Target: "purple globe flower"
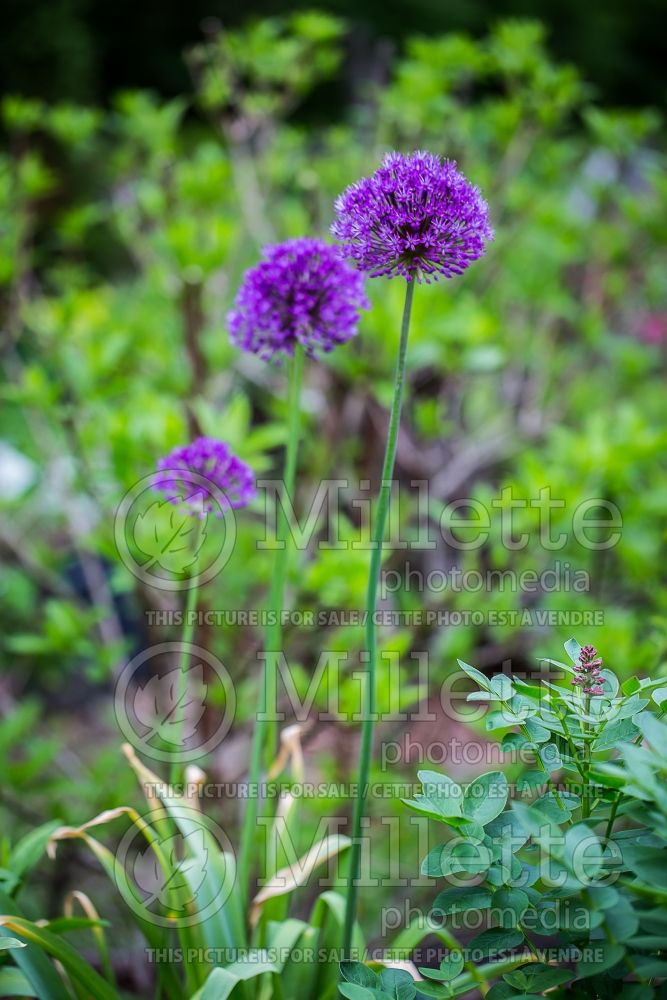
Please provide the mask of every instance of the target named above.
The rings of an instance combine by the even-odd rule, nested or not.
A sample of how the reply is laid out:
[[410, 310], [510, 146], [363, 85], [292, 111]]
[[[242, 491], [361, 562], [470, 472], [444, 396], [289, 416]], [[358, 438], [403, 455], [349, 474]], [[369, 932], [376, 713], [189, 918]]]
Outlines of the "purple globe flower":
[[457, 168], [455, 163], [426, 152], [418, 151], [408, 155], [390, 153], [386, 155], [380, 168], [370, 177], [364, 178], [347, 188], [335, 203], [336, 219], [330, 232], [342, 242], [344, 252], [357, 268], [375, 277], [386, 275], [418, 280], [459, 275], [474, 261], [485, 254], [485, 245], [494, 235], [488, 219], [488, 207], [480, 192]]
[[293, 355], [295, 344], [301, 343], [309, 355], [314, 356], [320, 351], [325, 353], [356, 336], [360, 310], [369, 307], [363, 288], [363, 278], [344, 261], [338, 249], [318, 239], [299, 238], [264, 248], [263, 259], [246, 273], [228, 320], [232, 341], [238, 346], [267, 360]]
[[207, 512], [215, 512], [216, 516], [222, 517], [227, 506], [237, 509], [247, 506], [256, 496], [254, 476], [252, 469], [234, 454], [225, 442], [209, 437], [200, 437], [187, 446], [177, 448], [158, 461], [158, 470], [151, 487], [171, 503], [184, 505], [193, 514], [203, 515]]

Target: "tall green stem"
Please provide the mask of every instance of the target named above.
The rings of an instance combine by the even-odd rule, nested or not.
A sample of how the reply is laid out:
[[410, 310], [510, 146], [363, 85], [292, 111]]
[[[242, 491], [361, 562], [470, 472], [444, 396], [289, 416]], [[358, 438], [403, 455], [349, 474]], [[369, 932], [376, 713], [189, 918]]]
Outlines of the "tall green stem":
[[396, 363], [392, 404], [374, 527], [366, 604], [366, 643], [368, 659], [364, 675], [362, 732], [357, 794], [354, 803], [352, 825], [352, 843], [350, 848], [343, 946], [343, 957], [350, 954], [356, 916], [361, 850], [361, 831], [368, 785], [375, 719], [377, 642], [375, 617], [387, 513], [390, 499], [404, 387], [408, 338], [415, 280], [407, 282], [398, 354]]
[[[188, 591], [185, 604], [183, 628], [181, 638], [181, 648], [179, 660], [176, 711], [179, 715], [177, 720], [179, 735], [176, 745], [182, 748], [182, 735], [185, 721], [188, 681], [188, 670], [190, 658], [190, 646], [192, 642], [195, 630], [195, 621], [199, 590], [198, 556], [204, 521], [199, 521], [194, 529], [192, 545], [195, 558], [192, 567], [192, 584]], [[173, 761], [170, 770], [170, 781], [173, 785], [178, 781], [180, 761]]]
[[[590, 782], [591, 746], [591, 732], [589, 722], [581, 722], [583, 744], [584, 766], [586, 777], [583, 788], [582, 803], [582, 819], [589, 818], [591, 810], [591, 804], [590, 797], [591, 793]], [[584, 712], [587, 716], [590, 712], [590, 695], [583, 695]]]
[[277, 549], [272, 575], [269, 602], [269, 614], [265, 637], [265, 683], [267, 723], [266, 745], [268, 763], [273, 759], [277, 745], [277, 658], [272, 664], [270, 653], [281, 653], [283, 628], [281, 617], [283, 610], [285, 584], [288, 570], [290, 551], [290, 522], [285, 508], [294, 498], [301, 412], [301, 391], [303, 378], [304, 358], [303, 348], [297, 345], [292, 361], [288, 394], [288, 430], [284, 477], [284, 503], [278, 504], [276, 530], [277, 540], [283, 547]]
[[291, 362], [289, 379], [287, 441], [283, 482], [283, 503], [278, 503], [276, 523], [276, 547], [270, 586], [264, 647], [264, 663], [260, 709], [255, 719], [249, 773], [249, 786], [241, 839], [239, 863], [239, 886], [245, 899], [249, 887], [250, 863], [255, 837], [263, 752], [270, 761], [275, 754], [277, 741], [277, 657], [282, 645], [282, 615], [290, 549], [289, 540], [290, 528], [286, 507], [294, 495], [301, 414], [301, 392], [304, 364], [304, 350], [298, 344]]

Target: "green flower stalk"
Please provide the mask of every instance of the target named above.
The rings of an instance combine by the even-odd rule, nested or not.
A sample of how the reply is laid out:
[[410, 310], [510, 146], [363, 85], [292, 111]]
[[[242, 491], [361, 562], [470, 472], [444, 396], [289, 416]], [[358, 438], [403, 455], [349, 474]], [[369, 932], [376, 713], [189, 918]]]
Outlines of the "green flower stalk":
[[[185, 509], [196, 521], [189, 534], [192, 559], [190, 565], [190, 582], [185, 603], [177, 683], [176, 710], [178, 714], [177, 723], [180, 733], [177, 745], [183, 747], [182, 735], [185, 721], [190, 650], [195, 630], [196, 611], [199, 592], [199, 552], [205, 535], [204, 524], [210, 513], [223, 518], [229, 511], [246, 507], [255, 497], [254, 472], [234, 454], [227, 444], [214, 438], [200, 437], [187, 446], [177, 448], [159, 461], [151, 488], [167, 501]], [[170, 778], [173, 785], [179, 778], [179, 762], [176, 758], [172, 764]]]
[[249, 774], [249, 790], [241, 838], [239, 862], [239, 881], [242, 892], [246, 894], [249, 882], [252, 851], [255, 843], [259, 796], [258, 787], [262, 771], [262, 757], [265, 750], [268, 764], [277, 747], [277, 724], [276, 720], [278, 697], [277, 672], [277, 657], [282, 648], [283, 635], [282, 614], [290, 553], [290, 529], [286, 508], [294, 496], [298, 451], [301, 410], [301, 393], [304, 364], [304, 351], [298, 346], [291, 361], [288, 397], [288, 428], [285, 460], [283, 502], [278, 504], [276, 531], [276, 546], [269, 592], [267, 626], [265, 633], [263, 674], [260, 709], [256, 717], [252, 741]]
[[277, 658], [282, 650], [283, 632], [281, 622], [290, 552], [290, 527], [284, 507], [293, 499], [296, 479], [301, 403], [301, 390], [305, 357], [327, 353], [356, 335], [360, 309], [367, 307], [362, 277], [342, 260], [336, 248], [317, 239], [299, 238], [264, 248], [262, 260], [246, 274], [228, 321], [233, 343], [264, 360], [288, 360], [290, 367], [286, 455], [285, 459], [283, 504], [279, 505], [276, 529], [276, 547], [268, 601], [268, 624], [265, 635], [264, 662], [259, 712], [255, 720], [249, 770], [249, 788], [242, 832], [239, 865], [239, 878], [242, 894], [248, 893], [259, 803], [259, 788], [263, 758], [270, 764], [277, 749], [277, 711], [278, 703]]
[[380, 168], [370, 177], [364, 178], [347, 188], [336, 201], [336, 218], [331, 231], [341, 241], [343, 253], [358, 269], [372, 276], [404, 277], [407, 284], [394, 382], [393, 398], [377, 507], [366, 603], [366, 630], [367, 662], [363, 692], [363, 715], [357, 796], [353, 806], [352, 833], [343, 942], [343, 958], [349, 956], [356, 917], [361, 846], [361, 832], [367, 794], [374, 729], [377, 679], [377, 639], [374, 619], [388, 506], [390, 497], [402, 403], [411, 309], [415, 283], [457, 276], [485, 252], [486, 242], [494, 238], [488, 219], [488, 208], [480, 193], [456, 168], [456, 164], [423, 151], [406, 156], [398, 153], [387, 154]]
[[366, 601], [366, 644], [368, 659], [364, 675], [362, 715], [363, 720], [359, 769], [359, 792], [354, 802], [352, 822], [352, 842], [350, 850], [348, 888], [345, 918], [343, 955], [348, 955], [350, 951], [356, 911], [361, 848], [361, 830], [371, 762], [374, 724], [376, 714], [377, 634], [375, 619], [378, 589], [387, 516], [390, 499], [404, 389], [409, 330], [415, 282], [407, 282], [398, 353], [396, 363], [391, 411], [383, 464], [381, 484], [377, 500]]

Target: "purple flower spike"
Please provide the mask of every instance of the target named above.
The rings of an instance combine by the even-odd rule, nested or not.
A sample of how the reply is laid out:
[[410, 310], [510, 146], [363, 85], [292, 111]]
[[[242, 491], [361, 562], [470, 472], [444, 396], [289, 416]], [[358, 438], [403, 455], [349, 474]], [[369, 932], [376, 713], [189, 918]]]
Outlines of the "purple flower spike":
[[408, 155], [390, 153], [386, 155], [380, 168], [370, 177], [364, 178], [347, 188], [335, 203], [336, 219], [330, 232], [342, 242], [345, 256], [360, 270], [372, 276], [401, 276], [409, 280], [437, 280], [440, 275], [449, 278], [460, 274], [475, 260], [484, 255], [486, 242], [492, 240], [494, 235], [488, 219], [488, 207], [480, 192], [457, 168], [455, 163], [426, 152], [418, 151]]
[[338, 248], [316, 239], [299, 238], [264, 248], [262, 260], [247, 272], [237, 295], [234, 309], [229, 313], [228, 322], [232, 341], [241, 348], [266, 360], [292, 355], [296, 344], [301, 343], [308, 354], [313, 357], [320, 351], [325, 353], [356, 336], [360, 310], [370, 306], [364, 293], [362, 277], [344, 261]]
[[158, 471], [151, 487], [171, 503], [185, 505], [191, 513], [202, 516], [207, 512], [215, 512], [216, 516], [222, 517], [227, 506], [237, 509], [247, 506], [256, 496], [253, 470], [235, 455], [226, 443], [210, 437], [200, 437], [187, 446], [177, 448], [158, 462]]
[[574, 667], [576, 674], [572, 681], [573, 685], [580, 688], [583, 694], [594, 696], [604, 695], [603, 680], [601, 673], [603, 662], [596, 649], [591, 644], [581, 648], [577, 663]]

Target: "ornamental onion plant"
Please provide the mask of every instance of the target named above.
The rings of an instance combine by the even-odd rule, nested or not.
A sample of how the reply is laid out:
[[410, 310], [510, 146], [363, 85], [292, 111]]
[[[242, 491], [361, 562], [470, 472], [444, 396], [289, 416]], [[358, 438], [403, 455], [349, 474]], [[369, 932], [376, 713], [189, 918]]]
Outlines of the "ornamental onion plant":
[[366, 601], [366, 666], [364, 676], [360, 762], [352, 823], [352, 841], [347, 879], [347, 893], [343, 948], [343, 956], [349, 955], [356, 913], [361, 850], [361, 832], [371, 761], [376, 700], [377, 640], [375, 617], [382, 552], [393, 475], [404, 388], [410, 320], [415, 284], [461, 275], [472, 262], [484, 255], [486, 242], [494, 237], [488, 218], [488, 206], [478, 191], [457, 168], [455, 163], [425, 152], [409, 154], [389, 153], [376, 173], [348, 187], [336, 201], [332, 234], [340, 240], [344, 254], [356, 268], [372, 277], [400, 277], [406, 281], [405, 298], [395, 369], [393, 395], [379, 492], [377, 497]]
[[[301, 390], [305, 356], [316, 357], [348, 341], [357, 334], [360, 310], [368, 307], [361, 275], [342, 260], [338, 249], [318, 239], [298, 238], [265, 248], [260, 262], [246, 273], [228, 321], [232, 341], [242, 349], [270, 362], [287, 362], [289, 366], [288, 415], [282, 503], [278, 504], [275, 557], [273, 562], [264, 646], [264, 666], [259, 711], [255, 720], [249, 772], [249, 788], [258, 789], [263, 755], [272, 761], [277, 745], [277, 659], [282, 647], [282, 615], [289, 558], [289, 525], [285, 507], [294, 499], [301, 407]], [[239, 878], [242, 893], [247, 894], [259, 801], [257, 794], [248, 795], [242, 831], [239, 864]]]
[[[165, 500], [181, 507], [199, 521], [189, 536], [192, 559], [190, 566], [190, 584], [187, 593], [178, 676], [178, 688], [176, 705], [185, 705], [187, 698], [188, 670], [199, 587], [199, 576], [197, 570], [199, 550], [204, 539], [204, 522], [210, 512], [222, 518], [228, 509], [240, 509], [250, 504], [256, 495], [254, 474], [251, 468], [234, 454], [225, 442], [208, 437], [200, 437], [187, 446], [179, 447], [159, 460], [151, 488]], [[171, 783], [177, 780], [178, 763], [174, 761], [171, 771]], [[182, 733], [185, 718], [182, 713], [179, 718]]]

